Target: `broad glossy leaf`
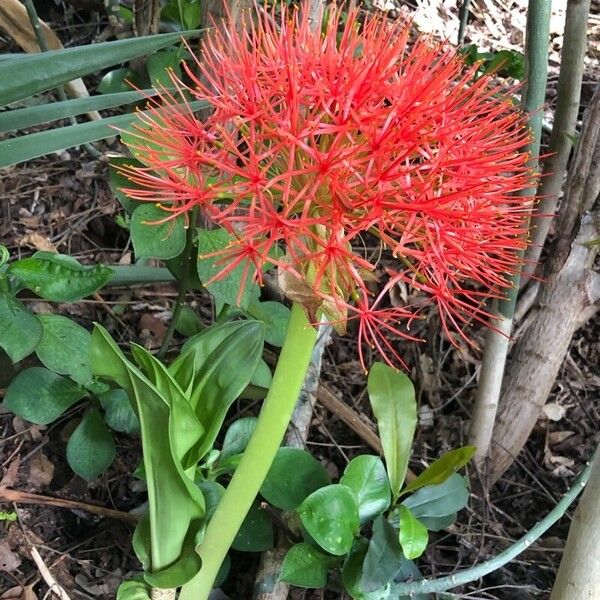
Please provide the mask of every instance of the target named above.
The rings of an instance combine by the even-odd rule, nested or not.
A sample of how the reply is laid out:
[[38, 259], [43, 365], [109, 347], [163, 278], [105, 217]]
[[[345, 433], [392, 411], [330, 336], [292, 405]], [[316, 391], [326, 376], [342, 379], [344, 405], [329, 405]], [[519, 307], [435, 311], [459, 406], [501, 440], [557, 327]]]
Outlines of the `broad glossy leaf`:
[[228, 458], [235, 455], [240, 454], [245, 450], [250, 439], [255, 430], [258, 421], [257, 417], [243, 417], [234, 421], [229, 427], [225, 435], [219, 461], [222, 462]]
[[360, 521], [364, 523], [385, 511], [390, 505], [391, 497], [389, 481], [385, 467], [379, 457], [368, 455], [360, 455], [351, 460], [345, 469], [339, 484], [346, 485], [352, 489], [357, 498]]
[[43, 314], [38, 317], [43, 326], [43, 336], [36, 350], [36, 354], [42, 363], [49, 369], [57, 373], [70, 376], [73, 380], [82, 385], [89, 385], [92, 381], [92, 374], [90, 359], [91, 333], [72, 320], [61, 315], [51, 314]]
[[402, 554], [396, 531], [388, 522], [382, 514], [375, 521], [373, 525], [373, 532], [363, 564], [360, 589], [365, 592], [373, 592], [385, 586], [391, 582], [401, 565]]
[[428, 541], [428, 533], [427, 529], [413, 514], [409, 508], [402, 504], [398, 506], [399, 526], [399, 539], [405, 559], [412, 560], [418, 558], [425, 551]]
[[[208, 291], [214, 296], [216, 311], [217, 316], [225, 304], [234, 305], [246, 310], [254, 299], [257, 299], [260, 293], [258, 286], [252, 279], [253, 271], [249, 268], [242, 294], [239, 293], [242, 286], [244, 271], [244, 265], [239, 265], [222, 279], [210, 283], [207, 287]], [[197, 265], [199, 278], [205, 284], [222, 271], [225, 265], [218, 264], [219, 256], [207, 256], [227, 247], [232, 238], [223, 228], [211, 230], [198, 230], [198, 239], [199, 259]]]
[[415, 479], [404, 488], [403, 494], [409, 493], [427, 485], [434, 485], [441, 484], [465, 465], [466, 465], [475, 452], [476, 448], [472, 446], [466, 446], [448, 452], [434, 462]]
[[382, 363], [375, 363], [371, 368], [368, 378], [368, 390], [371, 406], [377, 422], [387, 468], [393, 498], [397, 498], [404, 481], [408, 465], [414, 433], [417, 421], [417, 415], [414, 388], [410, 380], [405, 374], [401, 373]]
[[282, 303], [274, 301], [261, 302], [257, 300], [253, 300], [247, 310], [249, 315], [265, 324], [265, 341], [271, 345], [279, 347], [283, 346], [290, 316], [290, 309]]
[[88, 481], [103, 473], [110, 465], [114, 459], [116, 452], [114, 440], [104, 420], [96, 409], [87, 411], [82, 420], [71, 435], [67, 444], [66, 453], [68, 463], [75, 473]]
[[265, 511], [261, 509], [259, 503], [255, 501], [246, 516], [232, 544], [232, 548], [239, 551], [252, 552], [263, 552], [274, 547], [274, 531], [272, 522]]
[[105, 420], [108, 426], [115, 431], [131, 434], [136, 434], [140, 432], [140, 425], [138, 417], [133, 410], [127, 394], [123, 389], [111, 389], [99, 395], [99, 397], [104, 413]]
[[136, 553], [151, 557], [150, 548], [154, 548], [154, 562], [145, 561], [145, 569], [156, 575], [174, 565], [183, 565], [175, 574], [180, 580], [178, 585], [185, 582], [193, 569], [200, 569], [199, 558], [195, 551], [195, 542], [204, 514], [204, 501], [200, 490], [191, 479], [187, 477], [181, 464], [176, 458], [177, 452], [170, 435], [171, 399], [164, 398], [161, 393], [139, 369], [128, 361], [115, 343], [101, 326], [96, 325], [92, 337], [92, 364], [96, 375], [109, 378], [126, 390], [140, 419], [145, 477], [147, 483], [150, 509], [148, 518], [137, 527], [141, 530], [136, 532], [137, 548]]
[[20, 301], [7, 291], [0, 291], [0, 345], [15, 364], [33, 352], [42, 338], [42, 326], [38, 318], [27, 309]]
[[36, 252], [32, 257], [16, 261], [10, 264], [8, 268], [9, 273], [19, 278], [23, 285], [45, 299], [57, 302], [74, 302], [92, 294], [105, 285], [112, 275], [112, 269], [101, 265], [90, 267], [84, 267], [71, 257], [47, 252]]
[[305, 499], [297, 510], [303, 525], [315, 541], [325, 550], [333, 555], [340, 556], [349, 552], [352, 547], [355, 535], [359, 532], [359, 522], [357, 502], [353, 493], [347, 486], [336, 484], [318, 489]]
[[177, 257], [184, 251], [186, 243], [186, 234], [184, 217], [180, 215], [163, 223], [159, 223], [170, 215], [154, 204], [148, 203], [138, 206], [133, 212], [131, 218], [130, 233], [135, 253], [137, 258], [146, 257], [169, 259]]
[[51, 51], [37, 54], [21, 55], [0, 62], [0, 80], [3, 84], [0, 94], [0, 105], [8, 104], [51, 89], [77, 78], [102, 69], [180, 42], [182, 37], [193, 37], [198, 31], [145, 36]]
[[311, 455], [306, 451], [300, 448], [283, 447], [278, 450], [272, 465], [260, 490], [261, 495], [272, 505], [285, 510], [292, 510], [298, 507], [312, 492], [330, 484], [330, 478], [324, 467]]
[[87, 395], [87, 390], [73, 381], [42, 367], [33, 367], [20, 372], [11, 383], [8, 388], [3, 403], [4, 407], [21, 417], [33, 423], [44, 425], [51, 423], [65, 411]]
[[308, 588], [319, 588], [324, 587], [327, 581], [327, 572], [332, 562], [332, 558], [319, 550], [310, 544], [304, 542], [293, 545], [288, 551], [284, 559], [279, 578], [280, 580], [297, 587]]
[[411, 509], [412, 513], [418, 518], [425, 517], [444, 517], [460, 510], [467, 505], [469, 496], [467, 479], [457, 474], [454, 474], [442, 484], [436, 485], [432, 485], [421, 488], [404, 500], [402, 504]]

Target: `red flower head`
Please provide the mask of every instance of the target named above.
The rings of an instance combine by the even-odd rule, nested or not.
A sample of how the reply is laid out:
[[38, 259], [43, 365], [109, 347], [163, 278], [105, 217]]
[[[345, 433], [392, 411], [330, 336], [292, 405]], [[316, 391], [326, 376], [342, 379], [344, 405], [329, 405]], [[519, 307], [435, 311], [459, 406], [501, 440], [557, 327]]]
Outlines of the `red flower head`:
[[[209, 33], [196, 73], [185, 66], [187, 84], [173, 78], [178, 94], [162, 92], [149, 117], [135, 127], [136, 142], [129, 146], [148, 166], [123, 169], [136, 188], [124, 190], [135, 200], [153, 200], [174, 216], [197, 206], [236, 240], [215, 259], [222, 267], [221, 277], [241, 263], [259, 279], [263, 268], [278, 267], [283, 290], [291, 299], [302, 303], [312, 319], [322, 310], [341, 331], [348, 319], [359, 319], [359, 341], [375, 346], [388, 362], [395, 352], [385, 333], [407, 335], [400, 322], [410, 322], [426, 305], [395, 307], [387, 303], [387, 291], [396, 284], [410, 285], [438, 307], [443, 329], [460, 331], [469, 320], [488, 320], [481, 303], [489, 297], [501, 297], [510, 285], [508, 276], [521, 268], [516, 252], [524, 247], [526, 220], [532, 204], [514, 193], [531, 185], [535, 176], [527, 167], [528, 156], [523, 150], [529, 138], [523, 115], [487, 75], [475, 79], [476, 66], [468, 68], [454, 49], [423, 36], [410, 42], [408, 25], [388, 22], [383, 16], [369, 16], [361, 23], [354, 8], [343, 19], [340, 9], [330, 8], [323, 30], [312, 30], [306, 12], [280, 9], [281, 13], [260, 11], [256, 21], [247, 20], [243, 33], [231, 22]], [[380, 254], [364, 251], [365, 233], [396, 258], [396, 270], [388, 270], [383, 292], [374, 297], [366, 282], [373, 281]], [[202, 123], [182, 100], [189, 97], [209, 102], [214, 112]], [[276, 247], [285, 249], [285, 256], [277, 259]]]

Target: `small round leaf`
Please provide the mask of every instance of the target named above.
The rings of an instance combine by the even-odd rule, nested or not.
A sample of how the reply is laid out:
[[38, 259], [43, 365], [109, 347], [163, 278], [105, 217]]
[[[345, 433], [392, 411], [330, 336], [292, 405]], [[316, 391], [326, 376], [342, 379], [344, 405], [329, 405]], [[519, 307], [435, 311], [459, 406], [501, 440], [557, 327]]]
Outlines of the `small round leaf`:
[[186, 243], [186, 234], [183, 217], [179, 216], [161, 223], [170, 214], [153, 204], [148, 203], [139, 206], [132, 212], [130, 231], [132, 241], [137, 258], [144, 257], [150, 257], [164, 259], [171, 259], [177, 257], [184, 251]]
[[284, 559], [279, 579], [294, 586], [305, 588], [319, 588], [324, 587], [327, 581], [327, 572], [332, 558], [321, 552], [309, 543], [299, 543], [291, 547], [287, 553]]

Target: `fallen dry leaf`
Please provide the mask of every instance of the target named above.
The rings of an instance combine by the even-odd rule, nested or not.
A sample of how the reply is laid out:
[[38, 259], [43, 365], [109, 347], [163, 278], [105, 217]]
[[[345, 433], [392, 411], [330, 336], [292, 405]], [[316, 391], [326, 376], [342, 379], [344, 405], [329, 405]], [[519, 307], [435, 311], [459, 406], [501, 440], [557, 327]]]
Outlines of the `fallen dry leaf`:
[[30, 459], [27, 482], [34, 490], [40, 490], [49, 485], [53, 478], [54, 474], [54, 465], [43, 452], [39, 451]]
[[546, 404], [543, 408], [543, 412], [546, 417], [550, 420], [555, 421], [560, 421], [564, 417], [566, 410], [564, 407], [556, 403], [551, 403]]
[[57, 253], [58, 251], [55, 245], [47, 238], [40, 234], [36, 232], [31, 232], [24, 235], [21, 239], [21, 244], [26, 246], [33, 247], [40, 251], [46, 251], [54, 253]]
[[22, 561], [20, 556], [11, 550], [9, 543], [3, 540], [0, 543], [0, 571], [4, 571], [9, 572], [13, 571], [19, 567]]
[[38, 600], [37, 596], [33, 590], [33, 586], [28, 586], [24, 587], [20, 586], [16, 586], [7, 590], [0, 596], [0, 600]]
[[4, 487], [5, 488], [13, 487], [15, 484], [17, 479], [18, 469], [20, 465], [20, 457], [18, 454], [15, 459], [11, 462], [7, 468], [5, 473], [0, 481], [0, 488]]

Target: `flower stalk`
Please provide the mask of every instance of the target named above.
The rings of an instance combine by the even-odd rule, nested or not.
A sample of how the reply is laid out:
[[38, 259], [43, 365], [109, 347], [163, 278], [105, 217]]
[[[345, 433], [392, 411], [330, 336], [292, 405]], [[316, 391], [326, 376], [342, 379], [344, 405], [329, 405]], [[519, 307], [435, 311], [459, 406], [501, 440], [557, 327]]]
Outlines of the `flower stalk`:
[[317, 334], [316, 329], [309, 324], [305, 312], [298, 304], [293, 304], [287, 334], [273, 378], [272, 383], [260, 413], [256, 429], [230, 482], [208, 526], [199, 551], [202, 561], [202, 567], [199, 573], [181, 589], [179, 600], [207, 600], [220, 567], [243, 521], [259, 491], [282, 441], [300, 392], [311, 357]]

